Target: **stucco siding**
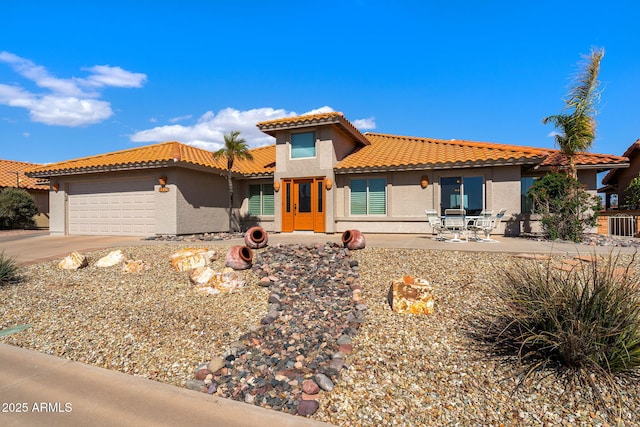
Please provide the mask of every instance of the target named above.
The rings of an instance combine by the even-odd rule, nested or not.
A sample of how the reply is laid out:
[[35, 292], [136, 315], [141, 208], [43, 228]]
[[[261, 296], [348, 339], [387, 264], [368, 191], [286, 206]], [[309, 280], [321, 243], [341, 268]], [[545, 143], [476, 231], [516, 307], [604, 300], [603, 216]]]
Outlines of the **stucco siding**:
[[[177, 194], [175, 207], [177, 221], [175, 234], [188, 234], [206, 232], [228, 231], [228, 186], [226, 177], [216, 174], [180, 169], [176, 175]], [[238, 211], [242, 201], [241, 194], [237, 195], [237, 182], [234, 191], [234, 206]]]

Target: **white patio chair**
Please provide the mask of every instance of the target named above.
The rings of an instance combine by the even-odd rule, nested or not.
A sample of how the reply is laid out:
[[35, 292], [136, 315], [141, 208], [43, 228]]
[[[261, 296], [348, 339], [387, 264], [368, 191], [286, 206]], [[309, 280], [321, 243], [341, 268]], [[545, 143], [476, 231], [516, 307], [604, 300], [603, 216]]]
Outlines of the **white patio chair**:
[[435, 240], [439, 240], [440, 241], [445, 240], [443, 234], [446, 230], [444, 228], [442, 220], [435, 210], [425, 209], [425, 213], [427, 217], [429, 225], [432, 229], [432, 232], [436, 234]]
[[491, 218], [488, 220], [478, 220], [481, 224], [478, 224], [479, 231], [482, 231], [484, 234], [484, 238], [479, 239], [476, 241], [484, 243], [499, 243], [497, 240], [491, 239], [490, 235], [493, 230], [499, 225], [506, 212], [506, 209], [501, 209], [496, 216]]
[[484, 227], [488, 226], [491, 219], [492, 213], [493, 215], [493, 210], [484, 209], [480, 213], [479, 218], [478, 216], [473, 222], [469, 223], [468, 228], [473, 234], [470, 238], [471, 240], [475, 241], [479, 240], [478, 232], [483, 231]]
[[466, 211], [463, 209], [445, 209], [444, 228], [453, 234], [452, 238], [444, 241], [451, 243], [460, 243], [469, 241], [466, 235], [467, 227], [467, 221], [465, 217]]

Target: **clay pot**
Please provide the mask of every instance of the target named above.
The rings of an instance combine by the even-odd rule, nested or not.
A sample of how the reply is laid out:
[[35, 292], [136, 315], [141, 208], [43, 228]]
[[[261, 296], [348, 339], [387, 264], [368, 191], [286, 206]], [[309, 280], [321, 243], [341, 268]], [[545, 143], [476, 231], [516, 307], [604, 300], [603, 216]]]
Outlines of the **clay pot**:
[[344, 246], [351, 250], [362, 249], [365, 247], [365, 238], [363, 234], [358, 230], [346, 230], [342, 235], [342, 241]]
[[244, 239], [246, 246], [252, 249], [258, 249], [267, 246], [268, 240], [268, 235], [266, 231], [262, 227], [258, 226], [250, 227], [245, 234]]
[[229, 267], [235, 270], [241, 270], [248, 269], [252, 264], [253, 252], [249, 247], [245, 246], [232, 246], [229, 250], [226, 256], [225, 261], [225, 266]]

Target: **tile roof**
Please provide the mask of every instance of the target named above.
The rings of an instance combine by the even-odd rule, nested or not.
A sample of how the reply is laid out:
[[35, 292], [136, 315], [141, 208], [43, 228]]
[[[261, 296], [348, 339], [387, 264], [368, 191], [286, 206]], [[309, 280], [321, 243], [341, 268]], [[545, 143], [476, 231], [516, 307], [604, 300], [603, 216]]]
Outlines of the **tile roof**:
[[20, 188], [44, 190], [48, 191], [48, 186], [38, 185], [38, 179], [27, 177], [24, 172], [35, 167], [39, 166], [39, 165], [31, 163], [7, 160], [0, 160], [0, 188], [5, 187], [15, 187], [18, 179], [20, 180], [19, 184]]
[[[402, 170], [430, 168], [434, 169], [510, 165], [566, 166], [567, 158], [558, 150], [461, 140], [445, 140], [373, 133], [362, 135], [367, 141], [367, 145], [362, 145], [336, 165], [335, 172]], [[167, 142], [93, 156], [47, 165], [35, 166], [28, 171], [31, 177], [46, 178], [51, 176], [146, 168], [171, 165], [180, 166], [194, 165], [219, 170], [226, 170], [226, 161], [214, 158], [213, 152], [176, 142]], [[275, 171], [276, 145], [251, 149], [253, 160], [235, 160], [234, 172], [248, 177], [257, 176], [271, 176]], [[629, 163], [627, 157], [586, 153], [579, 153], [576, 158], [579, 167], [590, 168], [626, 167]], [[345, 120], [341, 113], [327, 113], [311, 116], [295, 117], [266, 122], [271, 129], [290, 123], [298, 124], [317, 119], [330, 121], [322, 123], [334, 124], [331, 120]]]
[[337, 171], [403, 169], [458, 167], [505, 164], [536, 164], [543, 160], [550, 150], [529, 147], [458, 140], [445, 140], [373, 133], [364, 134], [372, 145], [361, 148], [338, 163], [336, 167]]
[[[76, 174], [149, 167], [165, 166], [169, 164], [193, 165], [222, 170], [226, 170], [226, 161], [222, 159], [216, 159], [213, 152], [173, 141], [92, 156], [36, 167], [30, 168], [29, 174], [35, 177], [46, 177], [54, 175]], [[275, 148], [264, 147], [252, 150], [254, 162], [237, 161], [233, 171], [249, 175], [272, 174], [275, 169]]]
[[[618, 156], [606, 154], [586, 153], [576, 153], [574, 157], [574, 161], [579, 168], [600, 167], [608, 166], [609, 167], [621, 165], [628, 165], [629, 159], [625, 156]], [[568, 157], [559, 150], [550, 150], [549, 154], [541, 164], [540, 166], [555, 166], [564, 167], [569, 165]]]
[[271, 175], [275, 172], [276, 144], [267, 146], [251, 149], [250, 151], [253, 157], [253, 161], [245, 160], [236, 160], [234, 163], [234, 171], [241, 174], [249, 176], [254, 176]]
[[274, 136], [278, 130], [301, 128], [316, 125], [325, 125], [329, 124], [337, 126], [350, 135], [357, 141], [364, 145], [369, 145], [368, 139], [348, 120], [344, 116], [342, 112], [329, 112], [327, 113], [289, 117], [267, 121], [260, 122], [256, 125], [261, 131], [269, 135]]

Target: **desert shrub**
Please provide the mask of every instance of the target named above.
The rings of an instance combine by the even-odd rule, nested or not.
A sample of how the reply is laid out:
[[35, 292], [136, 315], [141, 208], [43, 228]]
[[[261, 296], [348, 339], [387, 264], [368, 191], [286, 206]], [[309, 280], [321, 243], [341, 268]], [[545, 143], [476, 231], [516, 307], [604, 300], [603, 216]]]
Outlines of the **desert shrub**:
[[34, 197], [25, 190], [12, 187], [7, 187], [0, 192], [0, 228], [10, 229], [31, 227], [35, 224], [33, 218], [38, 212]]
[[618, 257], [610, 254], [607, 259], [576, 266], [570, 272], [555, 268], [550, 261], [543, 264], [535, 261], [516, 263], [514, 268], [504, 270], [496, 286], [494, 303], [484, 315], [482, 324], [487, 328], [478, 333], [496, 355], [515, 357], [526, 374], [525, 378], [538, 369], [552, 368], [574, 383], [585, 384], [592, 387], [595, 396], [599, 396], [598, 387], [592, 378], [603, 378], [607, 384], [615, 389], [614, 374], [637, 376], [640, 365], [640, 284], [638, 274], [631, 268], [636, 256], [627, 264], [622, 266]]
[[582, 240], [586, 230], [597, 225], [597, 212], [601, 207], [601, 199], [597, 196], [592, 195], [586, 191], [583, 184], [566, 173], [559, 171], [554, 171], [535, 181], [527, 194], [533, 199], [533, 211], [541, 215], [541, 223], [544, 230], [552, 240], [560, 239], [578, 242]]
[[4, 252], [0, 252], [0, 285], [17, 281], [18, 279], [18, 270], [19, 268], [17, 262], [14, 258], [5, 257]]

